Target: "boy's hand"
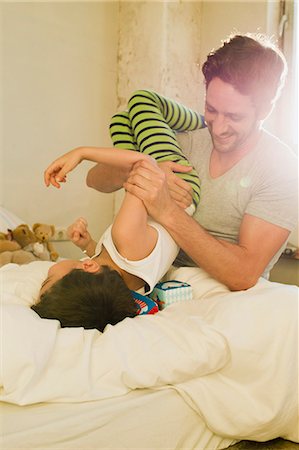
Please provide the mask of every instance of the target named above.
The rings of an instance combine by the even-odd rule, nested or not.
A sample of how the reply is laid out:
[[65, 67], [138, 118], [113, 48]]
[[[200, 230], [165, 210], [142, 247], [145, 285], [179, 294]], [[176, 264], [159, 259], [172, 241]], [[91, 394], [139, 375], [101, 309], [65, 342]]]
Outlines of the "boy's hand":
[[47, 187], [51, 184], [53, 187], [60, 188], [60, 182], [66, 182], [66, 175], [76, 167], [82, 160], [81, 148], [77, 148], [63, 155], [50, 164], [50, 166], [45, 170], [44, 175], [44, 181]]
[[71, 225], [67, 228], [67, 235], [75, 245], [79, 247], [82, 250], [86, 250], [89, 245], [92, 241], [91, 235], [89, 233], [87, 228], [88, 226], [87, 220], [81, 217], [80, 217]]

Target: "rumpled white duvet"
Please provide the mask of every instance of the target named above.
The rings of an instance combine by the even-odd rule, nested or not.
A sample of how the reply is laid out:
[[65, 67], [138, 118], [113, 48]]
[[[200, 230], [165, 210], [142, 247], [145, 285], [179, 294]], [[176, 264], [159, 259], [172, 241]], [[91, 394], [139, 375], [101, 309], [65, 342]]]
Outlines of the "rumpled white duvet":
[[195, 300], [177, 303], [154, 315], [127, 319], [113, 327], [108, 325], [103, 333], [79, 328], [60, 328], [59, 321], [42, 319], [28, 307], [36, 300], [41, 282], [46, 276], [50, 263], [34, 262], [23, 266], [10, 264], [0, 268], [1, 316], [1, 361], [0, 400], [21, 405], [43, 402], [82, 402], [120, 396], [137, 388], [175, 389], [204, 420], [209, 428], [218, 435], [241, 439], [265, 440], [281, 437], [298, 442], [298, 288], [262, 280], [251, 290], [235, 293], [229, 292], [199, 269], [184, 268], [173, 271], [172, 278], [187, 281], [193, 285]]

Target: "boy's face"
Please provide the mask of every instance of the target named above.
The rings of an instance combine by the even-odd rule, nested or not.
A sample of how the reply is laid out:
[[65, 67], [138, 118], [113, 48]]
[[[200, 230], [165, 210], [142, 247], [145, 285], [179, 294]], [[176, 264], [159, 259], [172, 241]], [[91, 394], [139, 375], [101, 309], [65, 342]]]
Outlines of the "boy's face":
[[76, 269], [83, 269], [83, 261], [73, 260], [64, 260], [62, 261], [57, 263], [50, 267], [47, 278], [46, 279], [42, 284], [39, 295], [41, 296], [44, 293], [55, 283], [70, 272], [71, 270]]
[[234, 88], [231, 84], [227, 83], [217, 77], [211, 80], [207, 88], [205, 108], [205, 120], [209, 129], [215, 150], [220, 153], [227, 153], [241, 150], [250, 147], [252, 140], [256, 138], [256, 134], [260, 125], [260, 120], [258, 119], [256, 109], [252, 101], [250, 96], [242, 94]]

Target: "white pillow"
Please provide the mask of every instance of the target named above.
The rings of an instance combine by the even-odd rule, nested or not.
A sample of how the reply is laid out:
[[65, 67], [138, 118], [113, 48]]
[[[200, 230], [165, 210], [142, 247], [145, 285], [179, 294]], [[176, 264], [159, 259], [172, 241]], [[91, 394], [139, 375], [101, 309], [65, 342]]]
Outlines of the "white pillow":
[[26, 222], [15, 215], [15, 214], [8, 210], [3, 207], [0, 206], [0, 232], [2, 232], [6, 233], [8, 229], [12, 229], [16, 228], [16, 227], [21, 224]]

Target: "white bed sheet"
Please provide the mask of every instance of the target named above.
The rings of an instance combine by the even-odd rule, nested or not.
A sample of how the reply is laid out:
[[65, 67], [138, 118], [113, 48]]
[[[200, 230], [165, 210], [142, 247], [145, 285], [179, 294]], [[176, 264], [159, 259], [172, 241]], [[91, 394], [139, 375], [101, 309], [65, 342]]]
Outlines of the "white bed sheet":
[[[51, 403], [43, 404], [42, 411], [61, 411], [61, 402], [67, 403], [66, 409], [86, 411], [88, 424], [88, 405], [117, 405], [112, 415], [111, 431], [115, 422], [124, 420], [122, 431], [111, 435], [111, 448], [117, 448], [123, 433], [130, 445], [118, 448], [132, 448], [134, 442], [124, 430], [129, 429], [143, 417], [142, 424], [145, 428], [154, 411], [160, 411], [153, 424], [161, 423], [161, 416], [167, 419], [158, 433], [161, 439], [164, 425], [170, 434], [169, 448], [192, 448], [215, 450], [225, 437], [230, 442], [243, 439], [266, 440], [281, 437], [298, 442], [298, 288], [261, 280], [255, 287], [247, 291], [232, 293], [199, 269], [178, 269], [170, 273], [170, 278], [187, 281], [193, 286], [195, 300], [172, 305], [157, 315], [127, 319], [114, 327], [108, 326], [103, 334], [96, 331], [77, 329], [60, 329], [57, 321], [40, 319], [28, 306], [36, 296], [41, 281], [45, 276], [48, 263], [39, 262], [24, 266], [9, 265], [0, 270], [3, 350], [1, 381], [1, 399], [6, 402], [23, 405], [46, 401], [58, 403], [52, 408]], [[181, 412], [194, 420], [194, 446], [176, 444], [179, 440], [186, 441], [185, 424]], [[127, 411], [126, 402], [132, 400], [140, 403], [141, 412], [135, 415], [129, 407], [128, 423], [122, 417], [120, 404]], [[22, 409], [14, 405], [3, 405], [5, 416], [13, 409], [16, 413], [18, 424], [23, 411], [34, 411], [39, 405], [26, 406]], [[200, 429], [204, 436], [209, 429], [215, 438], [214, 445], [206, 445], [196, 433]], [[143, 448], [160, 448], [148, 441]], [[8, 431], [5, 440], [13, 439]], [[171, 431], [172, 423], [178, 432]], [[166, 437], [159, 445], [166, 445]], [[183, 427], [180, 433], [178, 422]], [[88, 435], [86, 428], [82, 435]]]
[[197, 413], [187, 405], [180, 395], [171, 389], [156, 391], [146, 389], [133, 391], [126, 395], [115, 398], [91, 402], [77, 403], [43, 403], [26, 406], [20, 406], [4, 403], [0, 404], [0, 413], [2, 417], [2, 450], [28, 449], [33, 450], [50, 449], [54, 450], [67, 449], [73, 450], [110, 449], [141, 449], [164, 450], [181, 449], [216, 450], [223, 449], [236, 442], [235, 440], [218, 436], [211, 432]]

